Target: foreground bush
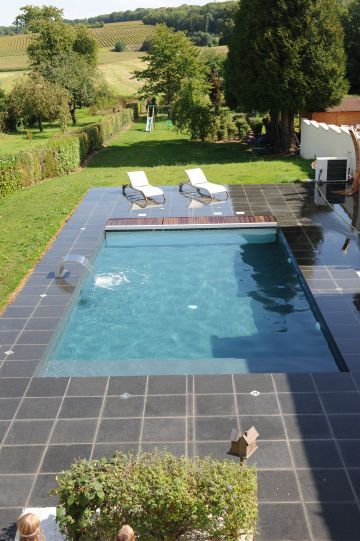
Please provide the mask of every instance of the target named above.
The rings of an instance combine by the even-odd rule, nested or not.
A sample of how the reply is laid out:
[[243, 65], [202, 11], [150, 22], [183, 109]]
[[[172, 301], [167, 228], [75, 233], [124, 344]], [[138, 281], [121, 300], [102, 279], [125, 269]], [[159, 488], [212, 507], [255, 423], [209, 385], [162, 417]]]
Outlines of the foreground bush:
[[131, 524], [142, 541], [173, 541], [185, 538], [195, 532], [203, 532], [208, 540], [237, 541], [242, 532], [254, 532], [257, 515], [256, 473], [253, 468], [242, 467], [234, 461], [218, 461], [207, 458], [188, 459], [184, 457], [178, 458], [169, 453], [143, 453], [138, 456], [117, 453], [113, 459], [85, 460], [74, 463], [69, 470], [58, 476], [58, 487], [54, 491], [60, 501], [57, 510], [57, 519], [61, 532], [71, 541], [112, 540], [119, 527], [125, 523]]
[[129, 124], [133, 117], [133, 112], [128, 108], [118, 113], [106, 116], [101, 122], [89, 126], [74, 134], [59, 136], [49, 141], [45, 146], [11, 156], [0, 156], [0, 197], [24, 187], [33, 185], [47, 178], [65, 175], [77, 169], [89, 155], [106, 143], [112, 136], [121, 131]]

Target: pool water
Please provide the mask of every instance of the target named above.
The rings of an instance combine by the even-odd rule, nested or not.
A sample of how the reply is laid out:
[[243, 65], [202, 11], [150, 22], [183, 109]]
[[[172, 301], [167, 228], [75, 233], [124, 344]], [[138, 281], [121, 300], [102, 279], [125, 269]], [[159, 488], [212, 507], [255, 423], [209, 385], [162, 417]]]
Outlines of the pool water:
[[336, 363], [300, 283], [292, 263], [275, 229], [248, 230], [238, 229], [216, 230], [112, 232], [108, 234], [94, 262], [94, 275], [89, 274], [65, 324], [60, 337], [39, 372], [44, 376], [63, 376], [218, 373], [338, 371]]

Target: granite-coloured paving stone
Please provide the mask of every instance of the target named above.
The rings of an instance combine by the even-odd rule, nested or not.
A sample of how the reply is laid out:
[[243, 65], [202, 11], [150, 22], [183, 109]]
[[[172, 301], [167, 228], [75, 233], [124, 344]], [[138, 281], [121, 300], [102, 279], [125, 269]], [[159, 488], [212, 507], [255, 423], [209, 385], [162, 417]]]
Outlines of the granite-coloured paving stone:
[[0, 507], [21, 507], [25, 506], [27, 498], [32, 486], [34, 479], [34, 475], [0, 475]]
[[25, 330], [28, 331], [54, 331], [60, 323], [61, 318], [56, 317], [52, 317], [48, 318], [44, 317], [40, 318], [32, 317], [26, 325]]
[[105, 392], [108, 379], [107, 377], [73, 377], [70, 381], [69, 385], [67, 389], [67, 396], [103, 396]]
[[279, 401], [281, 410], [283, 414], [319, 414], [323, 413], [320, 401], [317, 395], [313, 393], [299, 393], [295, 394], [289, 393], [280, 393], [278, 396]]
[[280, 440], [286, 438], [285, 433], [284, 427], [282, 419], [280, 415], [248, 415], [244, 416], [239, 416], [240, 430], [242, 431], [246, 431], [253, 426], [254, 426], [259, 434], [259, 439], [272, 440]]
[[256, 541], [310, 541], [311, 537], [306, 522], [304, 509], [302, 505], [297, 503], [260, 503], [259, 508], [258, 529], [259, 533], [256, 537]]
[[14, 361], [8, 360], [10, 361], [5, 361], [0, 370], [0, 377], [16, 377], [25, 376], [32, 377], [36, 370], [38, 365], [38, 361]]
[[331, 434], [330, 429], [327, 421], [325, 415], [283, 415], [283, 419], [286, 429], [287, 435], [289, 439], [331, 439]]
[[329, 415], [328, 417], [333, 431], [336, 438], [341, 439], [360, 439], [360, 415], [353, 414], [353, 415], [340, 414], [338, 415]]
[[350, 477], [351, 483], [357, 497], [359, 501], [360, 499], [360, 469], [347, 469], [348, 473]]
[[186, 395], [170, 395], [168, 396], [148, 396], [146, 400], [145, 411], [145, 417], [182, 417], [186, 415]]
[[310, 440], [303, 441], [291, 441], [290, 444], [296, 468], [338, 468], [342, 467], [342, 463], [334, 442], [332, 441]]
[[185, 442], [154, 442], [148, 443], [143, 441], [141, 445], [141, 450], [145, 452], [152, 452], [156, 451], [163, 452], [168, 452], [173, 454], [176, 456], [185, 456], [186, 452], [185, 446]]
[[230, 374], [226, 374], [222, 375], [195, 375], [194, 380], [194, 386], [195, 384], [194, 392], [200, 394], [209, 394], [222, 393], [220, 394], [229, 393], [233, 393], [233, 385], [232, 378]]
[[300, 502], [300, 497], [296, 479], [294, 472], [290, 470], [260, 470], [258, 473], [258, 497], [259, 501], [268, 502]]
[[12, 348], [14, 352], [11, 356], [11, 360], [36, 360], [41, 361], [47, 346], [46, 344], [36, 345], [29, 345], [17, 344]]
[[274, 393], [274, 387], [271, 375], [269, 374], [237, 374], [232, 377], [234, 377], [235, 388], [237, 393], [249, 393], [255, 390], [261, 393]]
[[0, 345], [3, 346], [9, 346], [9, 350], [11, 345], [15, 342], [18, 337], [19, 333], [19, 331], [15, 330], [7, 330], [3, 331], [0, 331]]
[[14, 421], [12, 424], [4, 443], [7, 445], [19, 445], [40, 444], [44, 444], [47, 442], [50, 431], [53, 425], [53, 421], [39, 420], [41, 421]]
[[276, 469], [283, 468], [290, 469], [292, 466], [289, 450], [286, 441], [269, 441], [265, 440], [259, 441], [258, 439], [258, 448], [252, 456], [248, 459], [247, 463], [250, 465], [256, 465], [258, 469]]
[[105, 404], [102, 413], [102, 417], [106, 418], [109, 417], [141, 417], [143, 413], [144, 407], [144, 396], [131, 396], [125, 399], [120, 397], [111, 396], [106, 398]]
[[238, 409], [239, 415], [248, 415], [246, 414], [258, 415], [262, 414], [266, 415], [275, 414], [279, 413], [279, 409], [275, 394], [269, 394], [261, 394], [257, 396], [241, 394], [236, 395], [237, 399]]
[[360, 413], [360, 394], [357, 392], [339, 392], [337, 393], [322, 393], [321, 398], [325, 411], [330, 414], [339, 413]]
[[360, 468], [360, 440], [337, 440], [345, 463], [348, 468]]
[[60, 418], [95, 418], [99, 415], [102, 404], [102, 398], [98, 397], [65, 397], [63, 401], [59, 415]]
[[54, 474], [39, 474], [36, 478], [35, 483], [32, 490], [30, 494], [29, 503], [29, 507], [42, 507], [57, 506], [59, 498], [55, 495], [51, 495], [50, 491], [58, 486]]
[[236, 415], [236, 408], [234, 395], [226, 395], [216, 394], [214, 395], [195, 395], [195, 414], [199, 416], [222, 415]]
[[128, 453], [135, 454], [139, 451], [139, 443], [100, 443], [94, 445], [94, 447], [92, 455], [92, 459], [100, 459], [105, 457], [108, 458], [112, 458], [116, 452]]
[[48, 445], [40, 470], [41, 473], [56, 473], [68, 468], [76, 459], [86, 459], [90, 458], [92, 446], [87, 444], [76, 444], [72, 445]]
[[22, 397], [29, 383], [30, 379], [28, 378], [0, 378], [0, 398], [9, 398]]
[[145, 418], [144, 420], [142, 436], [142, 442], [170, 442], [177, 441], [181, 442], [185, 440], [186, 432], [186, 423], [184, 418], [172, 418]]
[[27, 320], [26, 318], [7, 318], [1, 317], [0, 320], [0, 331], [19, 331], [23, 329], [26, 324]]
[[97, 427], [98, 419], [61, 419], [57, 421], [52, 434], [50, 442], [51, 444], [58, 443], [92, 443], [94, 439], [94, 435]]
[[20, 402], [20, 398], [15, 398], [17, 399], [0, 399], [0, 419], [3, 420], [12, 420]]
[[234, 461], [239, 462], [239, 458], [229, 454], [230, 446], [230, 442], [201, 442], [197, 441], [192, 444], [192, 442], [188, 444], [188, 448], [189, 456], [196, 456], [205, 457], [209, 456], [215, 459], [220, 460], [230, 460]]
[[22, 507], [12, 507], [10, 508], [0, 508], [0, 537], [1, 541], [12, 541], [15, 539], [16, 531], [16, 523], [18, 518], [22, 511]]
[[0, 421], [0, 444], [2, 443], [5, 435], [10, 425], [10, 421], [9, 420], [7, 421]]
[[314, 374], [314, 378], [317, 388], [319, 392], [330, 392], [351, 391], [356, 390], [355, 386], [350, 373], [341, 373], [337, 374]]
[[96, 439], [97, 443], [114, 443], [138, 442], [140, 435], [141, 423], [141, 419], [102, 419], [98, 431]]
[[0, 452], [0, 473], [6, 474], [35, 473], [37, 470], [44, 450], [44, 446], [8, 446], [10, 447], [3, 446]]
[[353, 503], [307, 503], [306, 508], [311, 530], [314, 538], [318, 541], [359, 541], [360, 523], [360, 512], [358, 506]]
[[181, 376], [149, 376], [148, 383], [148, 394], [167, 394], [171, 395], [176, 394], [186, 394], [186, 376], [179, 375]]
[[355, 501], [355, 497], [344, 469], [333, 469], [317, 470], [305, 469], [303, 470], [298, 470], [297, 474], [303, 497], [303, 500], [308, 502], [315, 501], [326, 502]]
[[58, 412], [61, 401], [61, 397], [33, 397], [31, 398], [24, 398], [18, 411], [16, 417], [18, 419], [54, 419]]
[[233, 416], [229, 417], [195, 417], [195, 428], [196, 440], [201, 441], [221, 441], [228, 440], [230, 444], [230, 438], [232, 430], [238, 428], [236, 417]]
[[55, 397], [64, 395], [69, 378], [33, 378], [31, 381], [26, 393], [26, 397]]
[[33, 330], [31, 331], [23, 331], [18, 339], [17, 344], [33, 344], [31, 345], [40, 344], [49, 344], [50, 341], [53, 335], [53, 331], [49, 330], [43, 331], [44, 330], [39, 331]]
[[131, 395], [144, 395], [146, 386], [146, 376], [130, 376], [128, 377], [110, 377], [107, 393], [108, 395], [112, 395], [119, 396], [124, 393], [127, 393]]

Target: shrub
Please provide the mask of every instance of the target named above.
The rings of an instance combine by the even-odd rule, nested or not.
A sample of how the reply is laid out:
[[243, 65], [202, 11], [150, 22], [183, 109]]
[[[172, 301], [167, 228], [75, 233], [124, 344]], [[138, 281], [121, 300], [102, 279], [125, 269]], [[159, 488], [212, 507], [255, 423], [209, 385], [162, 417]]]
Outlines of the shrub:
[[74, 134], [59, 136], [51, 140], [43, 147], [39, 147], [27, 152], [22, 152], [12, 156], [0, 156], [0, 197], [26, 186], [31, 186], [47, 178], [65, 175], [77, 169], [89, 155], [109, 140], [112, 136], [125, 128], [132, 118], [132, 109], [125, 109], [118, 113], [106, 116], [101, 122], [87, 127]]
[[140, 51], [146, 51], [144, 52], [151, 50], [152, 46], [152, 43], [150, 39], [145, 39], [143, 43], [141, 47], [140, 46]]
[[238, 114], [233, 117], [233, 120], [236, 126], [238, 133], [238, 134], [240, 141], [244, 140], [248, 133], [250, 129], [250, 125], [249, 125], [247, 120], [245, 114]]
[[114, 50], [117, 52], [123, 52], [127, 50], [127, 48], [126, 43], [120, 40], [115, 43]]
[[56, 517], [62, 534], [70, 541], [88, 541], [111, 540], [121, 524], [130, 523], [143, 541], [174, 541], [197, 531], [205, 533], [208, 540], [237, 541], [241, 532], [254, 532], [257, 514], [256, 477], [254, 468], [243, 467], [232, 461], [220, 461], [198, 457], [192, 460], [184, 457], [179, 458], [169, 453], [162, 454], [155, 452], [136, 455], [115, 454], [114, 459], [82, 460], [75, 463], [68, 470], [57, 477], [58, 487], [52, 492], [60, 497]]
[[216, 36], [207, 32], [201, 31], [196, 32], [192, 33], [190, 37], [194, 44], [198, 46], [206, 46], [210, 47], [218, 45], [220, 39]]
[[248, 122], [250, 126], [250, 128], [254, 133], [255, 137], [259, 137], [261, 135], [263, 126], [263, 118], [264, 117], [256, 115], [258, 116], [249, 116], [248, 118]]

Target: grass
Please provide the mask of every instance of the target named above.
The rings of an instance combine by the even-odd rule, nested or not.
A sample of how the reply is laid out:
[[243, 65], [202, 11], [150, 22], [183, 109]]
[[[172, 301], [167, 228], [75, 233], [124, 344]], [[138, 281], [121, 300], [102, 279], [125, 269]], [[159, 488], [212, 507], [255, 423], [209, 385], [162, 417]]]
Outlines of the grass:
[[48, 180], [36, 186], [24, 189], [0, 200], [0, 307], [6, 303], [9, 297], [43, 252], [47, 244], [59, 229], [66, 218], [79, 202], [89, 188], [104, 186], [120, 186], [127, 181], [126, 171], [141, 168], [146, 171], [151, 182], [155, 184], [175, 184], [185, 180], [184, 169], [195, 165], [203, 168], [210, 181], [227, 184], [288, 182], [307, 178], [309, 173], [309, 163], [299, 158], [254, 158], [244, 145], [237, 143], [225, 143], [219, 144], [190, 142], [187, 138], [174, 132], [165, 122], [157, 124], [154, 133], [144, 133], [144, 123], [136, 123], [132, 128], [116, 137], [107, 148], [93, 157], [86, 168], [75, 174]]
[[140, 82], [132, 78], [132, 74], [134, 70], [143, 69], [144, 64], [141, 62], [141, 58], [146, 53], [135, 51], [127, 51], [119, 53], [111, 51], [107, 49], [102, 49], [99, 54], [98, 68], [103, 74], [111, 89], [117, 94], [123, 96], [131, 96], [135, 95], [141, 86]]
[[[53, 137], [61, 133], [59, 124], [55, 123], [51, 125], [44, 123], [44, 132], [39, 132], [39, 130], [35, 128], [28, 130], [22, 130], [15, 134], [10, 134], [0, 133], [0, 151], [1, 155], [8, 154], [14, 154], [21, 151], [31, 150], [31, 148], [44, 144]], [[77, 122], [76, 126], [69, 125], [67, 129], [67, 133], [78, 129], [99, 121], [102, 117], [99, 115], [92, 116], [85, 109], [77, 111]], [[28, 132], [32, 132], [32, 137], [31, 144], [28, 136]]]

